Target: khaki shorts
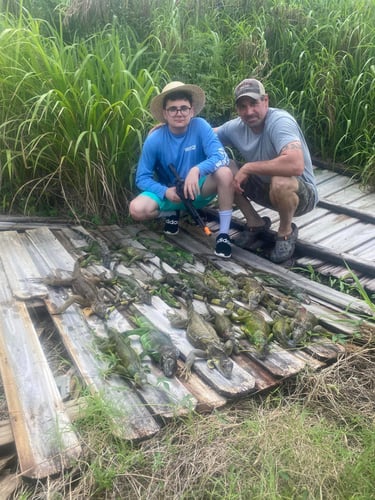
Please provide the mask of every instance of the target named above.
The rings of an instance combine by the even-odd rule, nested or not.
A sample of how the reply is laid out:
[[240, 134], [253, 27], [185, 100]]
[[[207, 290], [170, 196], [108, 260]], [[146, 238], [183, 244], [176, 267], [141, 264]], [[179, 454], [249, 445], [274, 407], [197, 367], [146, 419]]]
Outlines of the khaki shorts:
[[[259, 176], [255, 175], [251, 175], [248, 180], [245, 187], [245, 195], [252, 201], [267, 208], [274, 209], [271, 203], [269, 195], [270, 187], [270, 183]], [[312, 186], [299, 177], [297, 177], [298, 185], [298, 189], [297, 194], [299, 198], [299, 202], [294, 216], [300, 216], [311, 211], [315, 206], [315, 199], [314, 190]]]

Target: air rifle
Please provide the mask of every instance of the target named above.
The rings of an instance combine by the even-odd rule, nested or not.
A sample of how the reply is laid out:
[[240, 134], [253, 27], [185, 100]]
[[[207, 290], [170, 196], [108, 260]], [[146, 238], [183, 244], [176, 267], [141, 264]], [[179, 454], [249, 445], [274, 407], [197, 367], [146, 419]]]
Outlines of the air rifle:
[[176, 179], [176, 192], [182, 201], [184, 205], [186, 210], [191, 216], [196, 223], [198, 225], [202, 228], [205, 234], [209, 236], [211, 235], [210, 229], [206, 226], [204, 222], [200, 216], [191, 199], [184, 196], [184, 181], [179, 175], [174, 165], [169, 163], [169, 167]]

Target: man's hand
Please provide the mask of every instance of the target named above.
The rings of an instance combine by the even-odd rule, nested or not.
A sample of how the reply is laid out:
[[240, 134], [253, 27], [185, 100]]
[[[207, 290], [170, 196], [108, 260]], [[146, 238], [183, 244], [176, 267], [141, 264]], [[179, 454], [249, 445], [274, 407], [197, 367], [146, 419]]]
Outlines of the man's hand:
[[236, 174], [235, 174], [233, 182], [234, 186], [234, 190], [238, 193], [243, 194], [244, 190], [243, 186], [245, 185], [248, 178], [248, 174], [245, 171], [244, 167], [240, 168]]
[[165, 193], [165, 198], [172, 202], [177, 203], [181, 202], [181, 200], [179, 196], [177, 195], [175, 186], [168, 188]]
[[199, 168], [196, 166], [191, 168], [185, 180], [184, 185], [184, 194], [186, 198], [193, 200], [200, 194], [199, 181]]

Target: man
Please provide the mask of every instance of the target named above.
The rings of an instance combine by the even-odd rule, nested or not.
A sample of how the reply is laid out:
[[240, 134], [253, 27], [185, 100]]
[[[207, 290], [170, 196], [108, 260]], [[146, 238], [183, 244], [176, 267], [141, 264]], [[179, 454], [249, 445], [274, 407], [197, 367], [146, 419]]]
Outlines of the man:
[[234, 201], [246, 218], [247, 227], [234, 242], [239, 246], [248, 247], [262, 236], [262, 233], [270, 228], [272, 222], [266, 217], [261, 218], [250, 201], [277, 211], [280, 219], [275, 246], [271, 252], [270, 259], [276, 263], [284, 262], [293, 255], [298, 234], [297, 226], [292, 222], [293, 217], [302, 215], [312, 210], [318, 202], [318, 195], [315, 182], [310, 154], [302, 132], [295, 119], [287, 111], [269, 107], [269, 99], [261, 82], [251, 78], [242, 81], [235, 89], [235, 98], [238, 117], [225, 123], [216, 129], [220, 141], [225, 145], [235, 148], [245, 161], [240, 168], [233, 162], [235, 196]]
[[177, 235], [178, 231], [178, 213], [185, 208], [176, 191], [176, 179], [168, 165], [173, 164], [179, 175], [184, 181], [184, 196], [192, 200], [195, 208], [203, 208], [218, 194], [220, 228], [216, 243], [215, 254], [228, 259], [231, 255], [231, 246], [228, 234], [231, 219], [234, 192], [233, 185], [233, 174], [229, 166], [229, 159], [222, 145], [210, 125], [203, 119], [195, 116], [204, 108], [205, 94], [201, 88], [195, 85], [186, 85], [180, 82], [171, 82], [165, 86], [161, 93], [152, 100], [150, 110], [154, 118], [164, 124], [155, 129], [145, 140], [136, 174], [136, 185], [143, 192], [131, 201], [129, 208], [131, 217], [138, 221], [153, 219], [159, 217], [165, 217], [164, 233]]

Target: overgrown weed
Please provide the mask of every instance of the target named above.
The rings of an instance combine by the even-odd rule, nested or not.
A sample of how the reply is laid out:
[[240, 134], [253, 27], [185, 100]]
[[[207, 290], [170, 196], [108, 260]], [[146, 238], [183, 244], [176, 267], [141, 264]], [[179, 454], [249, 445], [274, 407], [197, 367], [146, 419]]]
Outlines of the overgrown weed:
[[[356, 348], [344, 355], [335, 363], [317, 372], [305, 371], [268, 394], [253, 396], [207, 414], [191, 413], [188, 417], [175, 419], [167, 424], [155, 437], [139, 443], [128, 443], [114, 437], [107, 411], [98, 402], [94, 402], [86, 415], [77, 425], [84, 443], [85, 455], [74, 470], [66, 473], [63, 487], [61, 479], [50, 481], [44, 487], [44, 495], [78, 500], [82, 498], [181, 499], [206, 499], [323, 498], [328, 499], [373, 498], [374, 471], [372, 465], [375, 452], [375, 385], [373, 376], [375, 365], [375, 348]], [[45, 498], [35, 489], [31, 498]]]

